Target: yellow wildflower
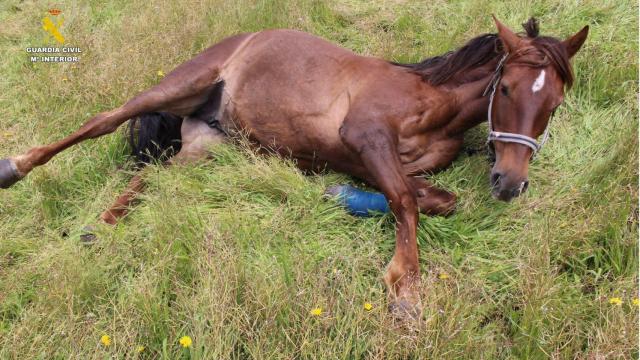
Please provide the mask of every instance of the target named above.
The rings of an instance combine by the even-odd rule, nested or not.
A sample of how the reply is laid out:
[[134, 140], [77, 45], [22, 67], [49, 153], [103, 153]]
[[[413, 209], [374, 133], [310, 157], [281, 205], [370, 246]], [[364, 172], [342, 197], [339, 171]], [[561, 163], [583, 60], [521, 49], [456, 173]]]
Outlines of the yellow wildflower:
[[613, 297], [609, 299], [609, 303], [613, 305], [621, 305], [623, 301], [622, 300], [621, 298], [617, 297]]
[[179, 341], [180, 345], [184, 348], [189, 348], [192, 344], [192, 339], [188, 336], [182, 336]]
[[145, 349], [145, 347], [143, 346], [139, 346], [136, 348], [136, 352], [138, 353], [142, 353]]
[[100, 341], [104, 346], [110, 346], [112, 342], [110, 336], [105, 334], [101, 336]]
[[164, 77], [165, 75], [165, 74], [162, 70], [158, 70], [157, 73], [158, 76], [160, 77]]
[[633, 305], [638, 306], [640, 305], [640, 302], [638, 298], [636, 298], [632, 300], [633, 304]]
[[311, 310], [310, 313], [313, 316], [318, 316], [322, 314], [322, 310], [323, 311], [321, 307], [318, 307]]
[[373, 309], [373, 305], [371, 303], [367, 302], [365, 302], [363, 306], [364, 310], [369, 311]]
[[449, 277], [449, 275], [445, 273], [440, 273], [438, 276], [439, 279], [444, 280], [448, 279]]
[[68, 81], [68, 78], [67, 77], [63, 77], [62, 80], [63, 81]]

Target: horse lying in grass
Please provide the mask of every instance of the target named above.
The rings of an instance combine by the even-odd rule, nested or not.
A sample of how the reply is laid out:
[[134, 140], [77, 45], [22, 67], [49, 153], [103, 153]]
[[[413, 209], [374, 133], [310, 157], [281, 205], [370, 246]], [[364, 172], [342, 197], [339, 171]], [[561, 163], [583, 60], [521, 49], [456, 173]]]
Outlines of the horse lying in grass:
[[[22, 154], [0, 161], [0, 187], [7, 188], [66, 148], [85, 140], [111, 133], [130, 118], [137, 123], [132, 134], [134, 151], [143, 160], [148, 150], [157, 155], [151, 143], [172, 148], [175, 154], [167, 163], [186, 162], [205, 157], [208, 147], [238, 134], [247, 134], [252, 143], [296, 160], [300, 168], [313, 171], [329, 168], [364, 180], [384, 194], [397, 222], [395, 252], [383, 276], [390, 298], [390, 310], [402, 316], [416, 316], [419, 312], [419, 269], [416, 230], [419, 211], [428, 214], [448, 214], [455, 209], [455, 194], [435, 187], [423, 178], [413, 175], [439, 170], [449, 165], [461, 149], [465, 131], [488, 119], [490, 126], [489, 143], [496, 157], [489, 180], [493, 196], [507, 202], [527, 189], [528, 162], [541, 146], [536, 139], [546, 131], [552, 113], [563, 101], [564, 90], [572, 85], [573, 75], [570, 60], [582, 46], [588, 34], [588, 26], [564, 41], [539, 35], [535, 18], [523, 24], [526, 34], [518, 35], [494, 18], [499, 33], [478, 36], [457, 50], [413, 64], [400, 64], [358, 55], [306, 33], [288, 30], [272, 30], [237, 35], [224, 40], [179, 66], [154, 87], [139, 94], [120, 107], [97, 115], [68, 137], [48, 145], [35, 147]], [[133, 177], [127, 189], [101, 217], [105, 223], [115, 224], [144, 185], [140, 175]]]

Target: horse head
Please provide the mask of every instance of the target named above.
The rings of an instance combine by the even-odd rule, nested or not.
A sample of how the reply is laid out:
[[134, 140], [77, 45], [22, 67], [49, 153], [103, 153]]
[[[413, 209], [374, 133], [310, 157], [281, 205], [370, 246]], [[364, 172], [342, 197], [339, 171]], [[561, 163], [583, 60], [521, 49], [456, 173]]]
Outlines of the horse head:
[[[508, 201], [526, 191], [528, 184], [528, 172], [529, 162], [540, 148], [546, 139], [549, 122], [556, 108], [563, 102], [565, 88], [570, 88], [573, 82], [573, 73], [570, 60], [582, 46], [588, 34], [588, 26], [563, 41], [550, 37], [538, 36], [538, 24], [533, 18], [523, 25], [527, 35], [519, 36], [494, 18], [504, 52], [502, 60], [499, 64], [490, 87], [490, 102], [488, 114], [490, 130], [489, 141], [490, 151], [496, 156], [490, 177], [493, 196], [500, 200]], [[542, 136], [540, 144], [536, 139]]]

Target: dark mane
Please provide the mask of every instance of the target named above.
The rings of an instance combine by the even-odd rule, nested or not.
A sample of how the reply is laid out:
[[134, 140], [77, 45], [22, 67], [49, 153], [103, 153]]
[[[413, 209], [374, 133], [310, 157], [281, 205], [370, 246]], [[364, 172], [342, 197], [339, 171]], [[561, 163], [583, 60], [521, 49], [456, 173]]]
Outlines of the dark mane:
[[408, 64], [392, 63], [409, 69], [413, 72], [421, 75], [424, 80], [434, 85], [440, 85], [448, 81], [455, 76], [461, 73], [483, 65], [502, 54], [502, 44], [499, 38], [496, 34], [483, 34], [471, 40], [457, 50], [448, 52], [442, 55], [425, 59], [418, 63]]
[[[425, 59], [418, 63], [405, 64], [392, 62], [392, 64], [404, 67], [417, 74], [421, 75], [423, 79], [433, 85], [440, 85], [463, 73], [483, 65], [494, 59], [498, 58], [504, 54], [502, 43], [497, 34], [483, 34], [472, 39], [459, 49], [437, 56]], [[525, 33], [521, 35], [532, 39], [532, 44], [536, 50], [540, 51], [546, 60], [540, 63], [526, 63], [531, 66], [542, 66], [551, 63], [556, 69], [567, 87], [571, 87], [574, 79], [571, 65], [566, 50], [559, 40], [553, 37], [539, 36], [539, 28], [537, 20], [532, 17], [526, 22], [522, 24]]]

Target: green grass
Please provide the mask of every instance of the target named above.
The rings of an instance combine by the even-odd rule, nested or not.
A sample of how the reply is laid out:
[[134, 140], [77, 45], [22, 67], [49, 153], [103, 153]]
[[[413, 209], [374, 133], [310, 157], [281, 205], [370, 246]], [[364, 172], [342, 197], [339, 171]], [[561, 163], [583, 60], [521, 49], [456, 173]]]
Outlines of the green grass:
[[[150, 185], [141, 202], [119, 226], [98, 228], [100, 241], [88, 247], [79, 241], [80, 230], [110, 203], [129, 180], [131, 165], [122, 133], [83, 143], [63, 153], [12, 188], [0, 192], [0, 358], [262, 358], [347, 358], [457, 359], [462, 358], [638, 358], [638, 307], [631, 303], [638, 295], [638, 33], [637, 2], [612, 0], [508, 2], [494, 0], [428, 1], [225, 1], [205, 0], [184, 4], [168, 1], [60, 1], [68, 42], [84, 49], [81, 64], [30, 64], [24, 48], [44, 43], [40, 22], [50, 3], [9, 0], [0, 3], [0, 158], [64, 137], [97, 112], [110, 109], [157, 82], [157, 70], [167, 71], [223, 38], [234, 33], [277, 27], [296, 28], [319, 35], [359, 53], [400, 61], [413, 61], [453, 49], [481, 32], [493, 32], [491, 12], [515, 29], [531, 15], [539, 17], [543, 34], [565, 37], [590, 24], [589, 39], [574, 61], [577, 80], [552, 123], [552, 138], [532, 166], [529, 194], [508, 205], [491, 199], [487, 183], [489, 166], [484, 155], [461, 155], [449, 169], [430, 178], [459, 195], [458, 213], [448, 218], [420, 217], [419, 235], [425, 317], [414, 331], [394, 327], [388, 314], [381, 276], [394, 248], [394, 223], [391, 216], [358, 220], [320, 197], [326, 186], [352, 180], [335, 173], [304, 177], [290, 161], [256, 155], [240, 145], [216, 147], [212, 160], [199, 165], [167, 168], [152, 167], [146, 177]], [[480, 148], [484, 143], [485, 126], [467, 136], [468, 147]], [[181, 349], [177, 340], [185, 334], [194, 338], [190, 350]], [[110, 335], [114, 343], [106, 348], [99, 343], [102, 334]], [[318, 305], [325, 311], [317, 318], [308, 313]], [[621, 297], [622, 306], [610, 305], [611, 297]], [[375, 305], [371, 313], [362, 310], [365, 301]]]

